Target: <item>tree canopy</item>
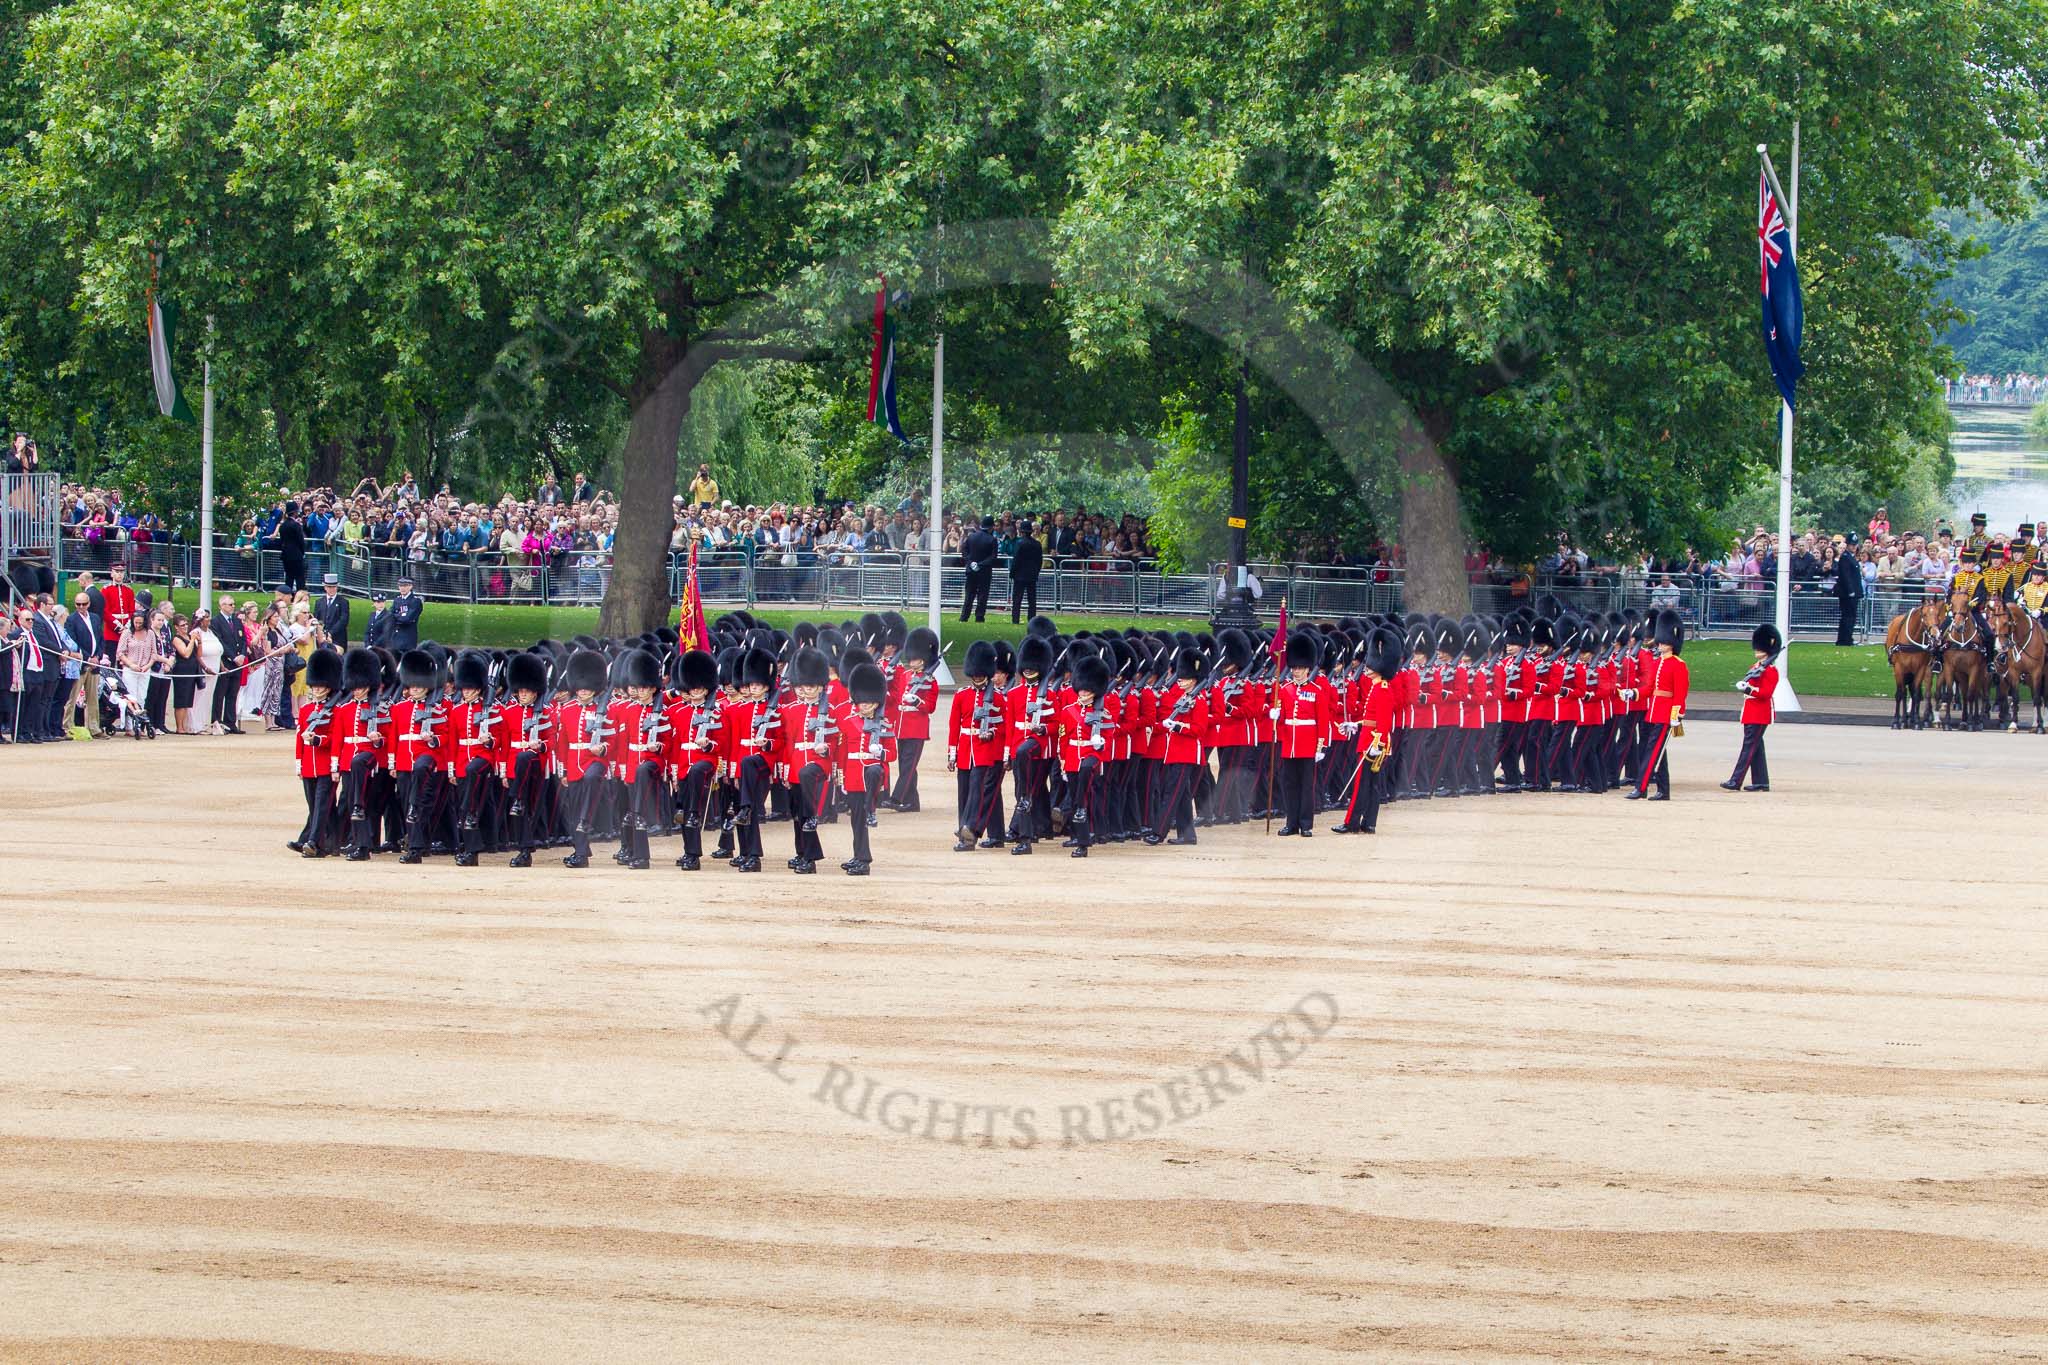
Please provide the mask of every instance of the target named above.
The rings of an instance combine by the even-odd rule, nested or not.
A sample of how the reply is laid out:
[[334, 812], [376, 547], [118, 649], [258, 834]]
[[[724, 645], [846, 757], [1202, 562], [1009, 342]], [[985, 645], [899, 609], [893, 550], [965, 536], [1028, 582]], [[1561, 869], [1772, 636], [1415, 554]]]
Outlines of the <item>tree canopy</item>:
[[[0, 252], [13, 286], [0, 304], [0, 402], [57, 430], [77, 461], [162, 459], [142, 377], [140, 319], [152, 247], [165, 251], [162, 288], [185, 307], [183, 368], [208, 346], [223, 384], [224, 438], [244, 467], [321, 482], [415, 458], [429, 476], [513, 477], [568, 458], [617, 470], [623, 510], [605, 626], [638, 629], [666, 613], [661, 564], [679, 468], [713, 452], [779, 493], [814, 479], [845, 495], [912, 482], [896, 444], [862, 422], [866, 296], [880, 272], [912, 289], [898, 319], [906, 359], [947, 330], [956, 439], [993, 459], [1069, 469], [1075, 487], [1129, 488], [1141, 468], [1173, 553], [1192, 563], [1219, 542], [1232, 392], [1248, 368], [1254, 417], [1255, 553], [1293, 553], [1303, 537], [1398, 536], [1422, 606], [1461, 603], [1464, 543], [1530, 554], [1557, 530], [1615, 549], [1706, 542], [1732, 491], [1774, 458], [1773, 395], [1756, 331], [1755, 146], [1805, 131], [1800, 258], [1808, 292], [1802, 457], [1892, 487], [1938, 442], [1944, 274], [1964, 251], [1944, 204], [2020, 218], [2039, 158], [2048, 0], [1838, 0], [1826, 6], [1758, 6], [1735, 0], [1461, 0], [1430, 6], [1250, 0], [1226, 10], [1140, 0], [1101, 10], [1049, 0], [705, 0], [527, 5], [504, 0], [10, 0], [0, 101]], [[1036, 263], [976, 277], [970, 224], [1034, 224]], [[998, 471], [976, 468], [980, 496], [1002, 496]]]

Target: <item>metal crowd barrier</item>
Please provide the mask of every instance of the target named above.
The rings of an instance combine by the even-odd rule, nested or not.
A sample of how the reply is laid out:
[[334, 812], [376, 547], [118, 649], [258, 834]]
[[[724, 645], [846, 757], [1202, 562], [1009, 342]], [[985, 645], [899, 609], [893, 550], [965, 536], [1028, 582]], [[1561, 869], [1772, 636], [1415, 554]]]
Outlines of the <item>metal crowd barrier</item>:
[[[361, 547], [323, 546], [308, 550], [305, 578], [313, 591], [331, 571], [351, 596], [389, 595], [402, 574], [428, 600], [554, 606], [596, 606], [603, 600], [611, 570], [609, 556], [573, 551], [542, 559], [496, 553], [415, 561]], [[875, 551], [788, 554], [772, 549], [700, 551], [699, 587], [707, 605], [915, 610], [926, 602], [929, 559], [920, 552]], [[1497, 615], [1552, 595], [1576, 613], [1668, 607], [1678, 610], [1695, 632], [1739, 636], [1775, 616], [1775, 589], [1699, 576], [1610, 573], [1560, 580], [1470, 585], [1470, 610]], [[1038, 584], [1040, 611], [1203, 618], [1213, 611], [1222, 565], [1205, 574], [1163, 573], [1156, 562], [1074, 559], [1046, 564]], [[1270, 619], [1284, 596], [1294, 617], [1319, 620], [1406, 611], [1401, 571], [1282, 563], [1252, 564], [1264, 591], [1259, 607]], [[158, 541], [85, 540], [67, 533], [56, 543], [64, 569], [100, 571], [120, 559], [136, 580], [194, 584], [198, 575], [198, 547]], [[216, 583], [229, 591], [264, 591], [284, 584], [283, 562], [275, 549], [239, 547], [224, 541], [213, 556]], [[1861, 601], [1857, 629], [1868, 637], [1923, 598], [1918, 583], [1880, 583]], [[1839, 616], [1830, 582], [1795, 584], [1791, 616], [1795, 633], [1833, 633]], [[17, 509], [11, 488], [1, 488], [10, 518], [21, 513], [25, 533], [53, 527], [54, 491], [44, 512], [31, 496]], [[942, 601], [957, 610], [966, 586], [958, 555], [947, 555], [941, 564]], [[1007, 613], [1011, 594], [1007, 567], [997, 566], [990, 587], [990, 611]], [[668, 571], [671, 598], [680, 598], [687, 575], [687, 555], [672, 554]]]

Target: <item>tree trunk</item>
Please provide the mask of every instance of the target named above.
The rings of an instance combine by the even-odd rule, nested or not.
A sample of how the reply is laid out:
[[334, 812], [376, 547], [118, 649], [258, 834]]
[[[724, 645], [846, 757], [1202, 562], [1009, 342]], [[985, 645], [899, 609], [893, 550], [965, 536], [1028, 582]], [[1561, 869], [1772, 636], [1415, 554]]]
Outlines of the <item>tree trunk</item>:
[[679, 489], [677, 454], [695, 383], [702, 377], [685, 340], [660, 329], [643, 334], [638, 372], [628, 396], [633, 409], [622, 459], [619, 523], [614, 542], [612, 574], [603, 602], [598, 633], [605, 636], [625, 636], [655, 629], [666, 622], [670, 604], [667, 567], [673, 524], [673, 500]]
[[338, 492], [344, 492], [338, 488], [345, 443], [337, 439], [313, 441], [309, 454], [308, 488], [336, 488]]
[[1461, 616], [1471, 610], [1469, 585], [1464, 567], [1464, 535], [1455, 467], [1441, 446], [1450, 429], [1449, 413], [1439, 408], [1419, 409], [1397, 435], [1397, 455], [1402, 481], [1401, 538], [1405, 561], [1405, 602], [1407, 611]]

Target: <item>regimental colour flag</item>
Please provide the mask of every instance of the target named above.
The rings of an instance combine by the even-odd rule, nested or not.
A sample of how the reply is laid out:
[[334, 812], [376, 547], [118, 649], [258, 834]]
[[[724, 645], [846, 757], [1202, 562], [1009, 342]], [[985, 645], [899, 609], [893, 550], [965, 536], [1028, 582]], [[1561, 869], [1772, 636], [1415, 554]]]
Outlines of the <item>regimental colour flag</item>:
[[898, 419], [897, 404], [895, 336], [893, 319], [888, 316], [887, 305], [892, 302], [901, 304], [904, 298], [902, 290], [889, 296], [885, 277], [875, 294], [870, 393], [866, 415], [868, 422], [883, 422], [899, 441], [909, 444]]
[[677, 649], [678, 654], [694, 650], [711, 650], [710, 642], [698, 576], [698, 542], [692, 539], [685, 587], [679, 609]]
[[1796, 386], [1805, 371], [1800, 355], [1803, 309], [1801, 288], [1793, 248], [1791, 232], [1767, 172], [1759, 171], [1758, 236], [1760, 255], [1762, 330], [1775, 383], [1788, 407], [1796, 406]]
[[147, 327], [152, 378], [157, 404], [162, 415], [189, 423], [194, 420], [175, 378], [171, 362], [177, 322], [177, 308], [158, 297], [157, 283], [161, 265], [161, 253], [152, 253], [150, 283], [147, 294]]

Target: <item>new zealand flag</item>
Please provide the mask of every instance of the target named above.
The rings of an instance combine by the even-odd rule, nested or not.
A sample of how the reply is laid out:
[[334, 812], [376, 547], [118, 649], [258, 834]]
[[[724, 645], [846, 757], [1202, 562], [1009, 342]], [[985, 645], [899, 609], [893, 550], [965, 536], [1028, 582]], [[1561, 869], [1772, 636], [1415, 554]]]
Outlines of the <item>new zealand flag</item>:
[[1803, 309], [1801, 289], [1788, 225], [1767, 174], [1760, 171], [1758, 224], [1761, 270], [1762, 331], [1776, 386], [1788, 406], [1796, 406], [1795, 389], [1805, 370], [1800, 355]]

